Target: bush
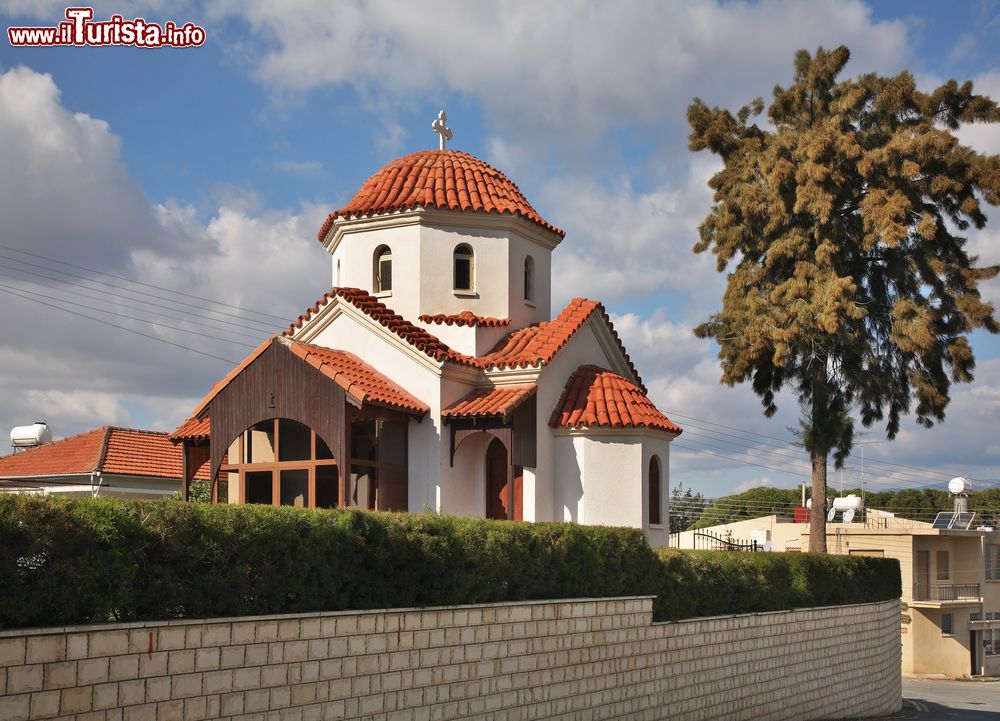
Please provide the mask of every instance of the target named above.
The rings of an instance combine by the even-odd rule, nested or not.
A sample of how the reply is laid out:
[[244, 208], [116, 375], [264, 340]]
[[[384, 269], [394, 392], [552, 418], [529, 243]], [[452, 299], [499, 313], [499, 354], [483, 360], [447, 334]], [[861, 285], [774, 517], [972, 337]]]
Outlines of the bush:
[[332, 511], [172, 502], [126, 502], [107, 500], [74, 500], [12, 495], [0, 497], [0, 627], [15, 627], [94, 622], [325, 611], [581, 597], [656, 595], [653, 616], [659, 620], [898, 598], [899, 572], [895, 560], [810, 555], [653, 551], [640, 530], [557, 523], [527, 523], [341, 510]]

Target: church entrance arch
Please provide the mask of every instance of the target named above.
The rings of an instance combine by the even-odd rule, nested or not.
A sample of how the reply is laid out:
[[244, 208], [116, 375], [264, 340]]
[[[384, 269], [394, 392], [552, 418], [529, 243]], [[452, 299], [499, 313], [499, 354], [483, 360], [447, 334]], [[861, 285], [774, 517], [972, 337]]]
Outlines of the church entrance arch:
[[340, 469], [327, 443], [313, 430], [301, 422], [286, 418], [273, 418], [256, 423], [238, 435], [229, 446], [219, 471], [220, 480], [227, 482], [229, 502], [317, 508], [333, 508], [340, 504]]

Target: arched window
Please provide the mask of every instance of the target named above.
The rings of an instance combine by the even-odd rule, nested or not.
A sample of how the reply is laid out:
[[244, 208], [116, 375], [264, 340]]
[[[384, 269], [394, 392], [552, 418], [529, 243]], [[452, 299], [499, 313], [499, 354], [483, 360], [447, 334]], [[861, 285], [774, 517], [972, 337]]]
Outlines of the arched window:
[[524, 267], [524, 300], [533, 302], [535, 294], [535, 266], [533, 258], [530, 255], [525, 258]]
[[470, 291], [474, 290], [474, 255], [471, 247], [466, 244], [459, 244], [454, 251], [454, 290], [459, 291]]
[[662, 523], [662, 491], [660, 465], [658, 457], [654, 455], [650, 458], [648, 474], [648, 509], [649, 525], [658, 525]]
[[388, 292], [392, 290], [392, 258], [391, 249], [384, 245], [377, 248], [374, 255], [373, 282], [373, 292], [377, 293]]

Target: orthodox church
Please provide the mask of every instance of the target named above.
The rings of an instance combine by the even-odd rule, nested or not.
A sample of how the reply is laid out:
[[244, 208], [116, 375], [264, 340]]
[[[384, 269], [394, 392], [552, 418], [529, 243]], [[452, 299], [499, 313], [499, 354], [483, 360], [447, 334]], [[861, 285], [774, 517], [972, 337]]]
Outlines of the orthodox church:
[[682, 430], [655, 407], [600, 301], [576, 298], [552, 317], [552, 259], [565, 233], [541, 217], [504, 173], [469, 154], [444, 148], [450, 134], [442, 112], [433, 128], [441, 134], [440, 149], [413, 153], [393, 161], [372, 175], [346, 205], [330, 214], [317, 235], [331, 259], [333, 286], [282, 334], [268, 339], [214, 386], [170, 439], [184, 451], [184, 486], [207, 466], [215, 500], [310, 507], [344, 506], [397, 511], [434, 511], [454, 515], [533, 521], [563, 521], [644, 528], [653, 545], [667, 545], [669, 444]]

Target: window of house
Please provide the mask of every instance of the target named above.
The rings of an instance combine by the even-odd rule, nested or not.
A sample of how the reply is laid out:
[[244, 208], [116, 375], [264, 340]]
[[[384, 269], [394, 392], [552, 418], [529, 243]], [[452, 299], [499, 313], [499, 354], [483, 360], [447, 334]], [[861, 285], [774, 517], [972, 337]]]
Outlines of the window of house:
[[525, 258], [524, 267], [524, 300], [529, 301], [533, 301], [535, 297], [535, 270], [533, 258], [530, 255]]
[[936, 558], [936, 580], [949, 580], [950, 576], [949, 569], [949, 555], [948, 551], [937, 551]]
[[454, 290], [459, 291], [470, 291], [474, 290], [474, 257], [473, 252], [470, 246], [466, 244], [459, 244], [454, 251]]
[[1000, 656], [1000, 628], [987, 628], [982, 631], [984, 656]]
[[996, 544], [986, 544], [984, 549], [985, 563], [985, 576], [986, 580], [1000, 580], [1000, 545]]
[[943, 613], [941, 616], [940, 626], [942, 635], [953, 635], [954, 633], [953, 613]]
[[405, 421], [377, 418], [355, 418], [351, 420], [350, 471], [347, 493], [347, 504], [362, 508], [393, 511], [408, 511], [407, 441], [408, 429]]
[[374, 258], [373, 281], [373, 292], [378, 293], [388, 292], [392, 290], [392, 256], [391, 249], [387, 246], [380, 246], [375, 252]]
[[662, 523], [662, 489], [659, 459], [655, 455], [650, 458], [648, 473], [648, 513], [650, 525], [658, 525]]
[[238, 489], [231, 497], [235, 502], [317, 508], [333, 508], [339, 504], [339, 467], [326, 443], [308, 427], [296, 421], [282, 418], [260, 422], [245, 431], [232, 443], [220, 469], [220, 478], [227, 478], [231, 488]]

